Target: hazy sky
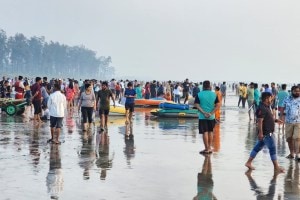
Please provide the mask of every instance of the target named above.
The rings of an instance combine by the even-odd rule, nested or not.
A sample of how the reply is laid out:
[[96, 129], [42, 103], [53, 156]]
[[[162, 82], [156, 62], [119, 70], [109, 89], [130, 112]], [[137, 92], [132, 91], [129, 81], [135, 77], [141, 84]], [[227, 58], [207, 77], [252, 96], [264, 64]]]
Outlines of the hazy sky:
[[117, 70], [116, 77], [131, 76], [138, 79], [161, 80], [182, 80], [186, 78], [195, 81], [201, 81], [205, 79], [220, 81], [236, 81], [281, 82], [298, 83], [300, 72], [300, 0], [285, 1], [281, 0], [0, 0], [0, 27], [10, 36], [22, 32], [26, 37], [37, 36], [45, 36], [46, 41], [54, 40], [71, 46], [78, 45], [83, 45], [87, 48], [96, 51], [98, 56], [112, 56], [112, 64]]

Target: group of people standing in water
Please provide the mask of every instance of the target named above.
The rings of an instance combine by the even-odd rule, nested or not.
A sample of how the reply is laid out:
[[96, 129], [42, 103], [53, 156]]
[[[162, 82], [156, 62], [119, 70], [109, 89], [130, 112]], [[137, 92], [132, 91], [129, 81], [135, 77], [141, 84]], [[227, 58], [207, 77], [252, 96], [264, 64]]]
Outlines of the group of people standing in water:
[[[213, 136], [213, 131], [215, 124], [220, 122], [220, 114], [221, 104], [225, 105], [227, 86], [226, 82], [219, 84], [213, 84], [207, 80], [197, 83], [190, 82], [188, 78], [181, 82], [170, 81], [162, 82], [154, 81], [145, 83], [142, 88], [143, 82], [124, 80], [117, 81], [113, 79], [109, 81], [85, 80], [86, 81], [69, 79], [65, 80], [59, 79], [52, 79], [48, 82], [46, 77], [36, 77], [34, 82], [19, 75], [14, 81], [4, 78], [0, 82], [0, 90], [2, 98], [9, 98], [14, 88], [15, 99], [24, 98], [28, 101], [27, 107], [31, 108], [32, 104], [34, 109], [34, 115], [33, 119], [35, 122], [42, 123], [41, 117], [43, 112], [49, 110], [51, 133], [51, 138], [49, 142], [59, 143], [58, 139], [65, 111], [73, 110], [76, 106], [82, 115], [83, 131], [88, 131], [92, 127], [94, 111], [99, 111], [101, 132], [106, 130], [111, 100], [114, 105], [123, 98], [125, 99], [126, 119], [126, 124], [132, 123], [132, 115], [134, 111], [134, 98], [150, 98], [163, 97], [176, 103], [181, 103], [182, 98], [184, 104], [188, 103], [191, 95], [194, 100], [194, 106], [199, 112], [199, 133], [203, 135], [204, 150], [200, 151], [201, 154], [208, 154], [212, 153], [211, 147]], [[251, 152], [248, 160], [245, 165], [253, 171], [252, 161], [265, 144], [269, 149], [271, 159], [277, 172], [283, 172], [283, 169], [278, 165], [276, 151], [276, 145], [274, 141], [275, 122], [279, 123], [279, 127], [284, 129], [290, 153], [286, 157], [300, 162], [300, 89], [299, 85], [292, 86], [290, 91], [287, 91], [287, 85], [283, 84], [279, 86], [274, 83], [269, 84], [263, 84], [260, 89], [257, 83], [252, 82], [248, 84], [242, 82], [238, 84], [232, 84], [232, 88], [235, 88], [239, 97], [238, 106], [246, 107], [246, 101], [248, 105], [249, 120], [253, 119], [257, 124], [258, 141]]]

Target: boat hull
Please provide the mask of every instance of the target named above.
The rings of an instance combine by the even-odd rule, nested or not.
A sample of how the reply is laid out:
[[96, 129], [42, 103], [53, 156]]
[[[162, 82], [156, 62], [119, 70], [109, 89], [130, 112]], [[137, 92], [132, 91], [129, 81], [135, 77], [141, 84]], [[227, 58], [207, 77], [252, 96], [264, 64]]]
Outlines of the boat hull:
[[171, 109], [154, 109], [150, 111], [151, 114], [158, 117], [173, 118], [198, 118], [198, 111], [194, 109], [187, 110]]

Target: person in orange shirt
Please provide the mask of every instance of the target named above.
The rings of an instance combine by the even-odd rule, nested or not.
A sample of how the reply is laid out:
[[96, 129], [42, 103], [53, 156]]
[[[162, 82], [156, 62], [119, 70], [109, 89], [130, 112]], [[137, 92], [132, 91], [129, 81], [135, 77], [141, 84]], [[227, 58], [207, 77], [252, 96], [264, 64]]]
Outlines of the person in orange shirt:
[[[215, 92], [217, 96], [220, 103], [220, 107], [222, 105], [222, 94], [220, 90], [220, 87], [216, 86], [215, 88]], [[221, 111], [219, 106], [219, 108], [216, 110], [215, 115], [216, 122], [220, 122], [220, 117]]]

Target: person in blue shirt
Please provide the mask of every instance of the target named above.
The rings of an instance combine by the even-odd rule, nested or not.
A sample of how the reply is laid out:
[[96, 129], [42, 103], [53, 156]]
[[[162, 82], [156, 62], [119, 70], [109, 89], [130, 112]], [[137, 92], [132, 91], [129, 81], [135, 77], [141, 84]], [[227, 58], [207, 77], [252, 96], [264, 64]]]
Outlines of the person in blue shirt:
[[130, 82], [127, 84], [127, 88], [125, 90], [124, 97], [126, 98], [125, 105], [125, 113], [126, 119], [125, 123], [128, 124], [128, 123], [132, 123], [132, 117], [134, 110], [134, 102], [136, 95], [136, 91], [137, 90], [133, 89], [133, 85], [132, 82]]

